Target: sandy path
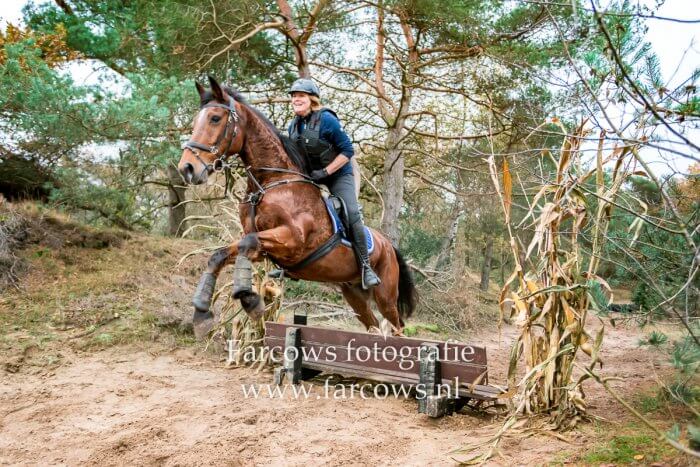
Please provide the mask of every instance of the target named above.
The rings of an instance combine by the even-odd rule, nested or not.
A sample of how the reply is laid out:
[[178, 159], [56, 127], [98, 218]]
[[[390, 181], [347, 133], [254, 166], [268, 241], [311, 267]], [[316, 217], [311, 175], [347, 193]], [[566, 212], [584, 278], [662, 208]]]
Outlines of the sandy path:
[[450, 461], [445, 451], [463, 443], [465, 430], [479, 421], [468, 417], [454, 417], [435, 421], [416, 415], [414, 400], [296, 400], [290, 397], [279, 399], [245, 399], [240, 387], [242, 383], [269, 383], [270, 373], [257, 374], [247, 369], [225, 369], [207, 361], [193, 362], [196, 358], [181, 359], [172, 355], [154, 357], [142, 352], [126, 355], [115, 352], [105, 352], [98, 355], [79, 359], [45, 375], [12, 375], [0, 384], [0, 401], [3, 416], [0, 434], [0, 460], [4, 463], [20, 462], [62, 464], [118, 464], [127, 463], [175, 465], [182, 464], [317, 464], [322, 459], [331, 464], [441, 463]]
[[[58, 368], [25, 367], [16, 374], [4, 373], [0, 386], [0, 464], [98, 464], [201, 465], [219, 463], [230, 465], [399, 465], [453, 465], [451, 450], [484, 435], [489, 418], [463, 415], [434, 420], [416, 413], [416, 401], [390, 397], [385, 400], [293, 398], [245, 398], [240, 384], [271, 382], [271, 374], [243, 368], [230, 369], [208, 357], [196, 355], [186, 349], [155, 355], [128, 348], [119, 348], [90, 355], [69, 354]], [[611, 329], [607, 337], [606, 366], [628, 377], [625, 387], [630, 391], [651, 383], [648, 373], [652, 355], [636, 346], [637, 332], [633, 329]], [[535, 443], [508, 443], [508, 452], [516, 463], [529, 464], [551, 458], [564, 449], [575, 451], [586, 442], [576, 433], [573, 447], [549, 437]], [[503, 377], [506, 363], [504, 357], [513, 329], [505, 329], [499, 350], [497, 333], [472, 342], [488, 346], [493, 382]], [[590, 386], [589, 396], [594, 412], [610, 417], [625, 413], [596, 388]], [[323, 387], [317, 383], [314, 394], [322, 393]]]

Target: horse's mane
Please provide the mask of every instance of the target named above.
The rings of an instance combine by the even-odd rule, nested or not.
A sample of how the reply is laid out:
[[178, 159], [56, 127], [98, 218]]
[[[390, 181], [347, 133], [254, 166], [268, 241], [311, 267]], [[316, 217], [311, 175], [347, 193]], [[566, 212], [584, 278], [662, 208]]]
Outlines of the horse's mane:
[[[297, 146], [289, 137], [285, 135], [263, 114], [257, 108], [253, 107], [241, 93], [227, 86], [223, 86], [222, 89], [237, 102], [243, 105], [256, 115], [272, 132], [280, 141], [287, 155], [295, 166], [305, 175], [309, 175], [310, 168], [306, 158], [302, 155]], [[213, 94], [207, 90], [201, 100], [200, 105], [204, 105], [214, 100]]]

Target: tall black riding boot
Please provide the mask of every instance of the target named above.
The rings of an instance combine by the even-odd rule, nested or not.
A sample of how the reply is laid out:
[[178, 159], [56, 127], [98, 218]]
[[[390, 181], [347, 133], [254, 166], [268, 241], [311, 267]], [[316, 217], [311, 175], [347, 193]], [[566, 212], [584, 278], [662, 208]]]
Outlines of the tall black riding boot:
[[362, 281], [362, 288], [366, 290], [379, 284], [382, 282], [372, 269], [370, 264], [367, 245], [367, 241], [364, 226], [361, 220], [356, 222], [352, 226], [352, 233], [353, 247], [355, 251], [359, 268], [360, 268]]

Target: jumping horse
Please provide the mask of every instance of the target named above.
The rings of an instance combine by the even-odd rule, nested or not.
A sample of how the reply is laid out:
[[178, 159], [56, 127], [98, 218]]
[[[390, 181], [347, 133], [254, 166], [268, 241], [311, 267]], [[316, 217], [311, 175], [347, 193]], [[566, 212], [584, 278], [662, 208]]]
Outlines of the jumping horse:
[[213, 172], [229, 167], [229, 157], [238, 157], [248, 177], [246, 198], [239, 205], [239, 213], [244, 232], [242, 239], [213, 253], [201, 278], [193, 299], [194, 311], [193, 322], [196, 327], [211, 327], [213, 317], [210, 308], [217, 278], [222, 268], [235, 260], [233, 295], [252, 319], [260, 319], [264, 311], [264, 303], [252, 286], [252, 263], [266, 256], [283, 269], [290, 278], [339, 284], [345, 298], [367, 330], [380, 326], [370, 308], [370, 300], [374, 299], [382, 315], [393, 326], [393, 333], [400, 334], [404, 326], [403, 318], [409, 317], [415, 308], [417, 301], [416, 289], [410, 270], [398, 251], [381, 232], [370, 229], [375, 246], [369, 260], [382, 283], [368, 291], [361, 288], [360, 273], [351, 248], [336, 242], [332, 221], [318, 187], [308, 176], [308, 164], [290, 139], [282, 135], [266, 117], [246, 102], [241, 95], [210, 77], [210, 91], [196, 83], [200, 98], [200, 109], [194, 120], [192, 138], [184, 144], [178, 170], [187, 184], [204, 184]]

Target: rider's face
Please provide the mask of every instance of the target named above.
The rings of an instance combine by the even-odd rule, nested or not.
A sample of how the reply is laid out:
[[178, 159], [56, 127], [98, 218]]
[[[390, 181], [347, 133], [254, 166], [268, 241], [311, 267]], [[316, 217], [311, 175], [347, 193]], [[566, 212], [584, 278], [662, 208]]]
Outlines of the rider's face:
[[305, 116], [309, 113], [311, 108], [311, 104], [310, 95], [303, 92], [294, 91], [291, 96], [292, 102], [292, 106], [295, 114], [301, 116]]

